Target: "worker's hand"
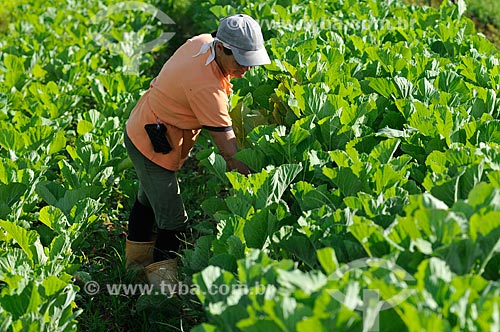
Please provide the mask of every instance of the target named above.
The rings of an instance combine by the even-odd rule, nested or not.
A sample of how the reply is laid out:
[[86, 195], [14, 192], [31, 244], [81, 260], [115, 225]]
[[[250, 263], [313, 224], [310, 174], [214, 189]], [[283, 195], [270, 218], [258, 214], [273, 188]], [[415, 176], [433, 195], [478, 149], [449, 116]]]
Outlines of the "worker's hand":
[[242, 162], [233, 158], [234, 154], [238, 151], [238, 147], [236, 141], [236, 137], [233, 130], [221, 132], [214, 131], [210, 131], [211, 136], [220, 153], [223, 157], [229, 170], [236, 170], [242, 174], [247, 175], [250, 173], [249, 168]]
[[226, 162], [228, 169], [232, 170], [236, 170], [240, 173], [244, 175], [248, 175], [250, 174], [250, 170], [247, 165], [240, 161], [232, 158], [228, 159], [230, 160], [226, 160]]

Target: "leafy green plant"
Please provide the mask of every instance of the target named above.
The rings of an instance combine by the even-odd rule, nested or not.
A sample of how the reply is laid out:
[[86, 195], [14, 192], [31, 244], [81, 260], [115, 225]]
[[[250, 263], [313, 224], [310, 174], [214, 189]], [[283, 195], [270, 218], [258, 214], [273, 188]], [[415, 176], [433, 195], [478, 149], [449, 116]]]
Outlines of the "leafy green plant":
[[[0, 314], [2, 331], [77, 331], [77, 317], [83, 312], [76, 304], [79, 288], [75, 283], [74, 276], [80, 267], [82, 250], [90, 248], [88, 240], [97, 225], [104, 223], [103, 207], [113, 198], [119, 197], [117, 190], [127, 163], [122, 140], [123, 122], [145, 86], [147, 78], [129, 74], [123, 62], [128, 59], [125, 53], [112, 53], [101, 47], [94, 37], [98, 28], [90, 19], [114, 2], [92, 1], [84, 4], [71, 1], [56, 1], [47, 6], [30, 1], [17, 1], [12, 4], [11, 23], [0, 44], [0, 192], [1, 199], [0, 208]], [[147, 23], [152, 17], [122, 13], [113, 18], [118, 24], [114, 29], [133, 30], [140, 24], [135, 37], [150, 38], [159, 32], [158, 28]], [[144, 56], [142, 69], [152, 65], [150, 59]], [[125, 46], [127, 41], [117, 40], [116, 45]], [[126, 192], [126, 198], [134, 194]]]
[[[364, 290], [376, 290], [381, 301], [389, 301], [401, 291], [408, 296], [389, 310], [378, 312], [381, 331], [470, 331], [496, 329], [498, 295], [498, 179], [498, 53], [490, 43], [476, 34], [472, 22], [465, 17], [464, 3], [453, 4], [446, 2], [437, 10], [426, 7], [407, 6], [398, 2], [348, 1], [321, 4], [293, 1], [285, 6], [278, 1], [262, 1], [258, 6], [243, 1], [231, 7], [221, 1], [211, 10], [218, 15], [242, 11], [259, 18], [266, 33], [274, 33], [268, 44], [274, 59], [272, 64], [250, 76], [248, 81], [234, 86], [246, 109], [242, 113], [240, 103], [234, 111], [237, 121], [245, 114], [268, 120], [268, 124], [250, 121], [242, 132], [248, 134], [237, 157], [248, 164], [254, 173], [247, 177], [227, 172], [222, 183], [229, 186], [229, 196], [222, 200], [209, 199], [204, 205], [208, 214], [218, 222], [216, 234], [203, 237], [187, 258], [200, 258], [192, 270], [199, 297], [208, 313], [209, 322], [196, 327], [198, 331], [232, 330], [251, 331], [339, 330], [366, 331], [373, 326], [376, 309], [364, 301]], [[284, 191], [265, 183], [277, 168], [296, 166], [292, 177], [282, 180]], [[247, 89], [258, 77], [264, 85], [275, 88], [265, 112], [261, 110], [262, 91], [255, 90], [250, 96]], [[258, 200], [260, 188], [273, 189], [281, 201]], [[469, 310], [458, 308], [463, 301], [466, 307], [482, 307], [486, 314], [477, 319]], [[224, 165], [205, 163], [212, 171], [216, 166], [218, 176], [223, 179]], [[231, 292], [221, 295], [211, 290], [226, 286]], [[451, 295], [455, 287], [463, 287], [456, 297]], [[256, 283], [266, 290], [257, 295]], [[384, 264], [376, 267], [366, 262]]]

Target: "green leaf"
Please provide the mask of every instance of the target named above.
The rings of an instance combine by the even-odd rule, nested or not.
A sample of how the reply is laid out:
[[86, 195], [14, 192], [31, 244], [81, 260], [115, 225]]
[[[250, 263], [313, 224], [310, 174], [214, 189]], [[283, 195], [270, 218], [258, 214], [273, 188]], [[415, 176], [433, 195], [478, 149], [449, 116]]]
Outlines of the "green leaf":
[[52, 182], [39, 182], [36, 187], [37, 194], [49, 204], [60, 209], [62, 211], [67, 215], [69, 215], [70, 211], [77, 203], [85, 198], [92, 198], [97, 199], [102, 193], [102, 187], [98, 186], [91, 186], [81, 187], [76, 189], [68, 190], [58, 183]]
[[236, 259], [235, 257], [228, 253], [223, 253], [214, 256], [209, 259], [208, 264], [211, 266], [216, 266], [221, 268], [224, 270], [233, 272], [236, 271], [237, 266]]
[[43, 78], [46, 76], [47, 72], [47, 71], [42, 68], [37, 62], [33, 67], [32, 72], [34, 77], [37, 78]]
[[381, 257], [389, 252], [389, 246], [385, 239], [383, 235], [384, 233], [383, 228], [372, 221], [364, 217], [354, 216], [353, 219], [353, 224], [348, 227], [348, 230], [359, 242], [362, 245], [369, 257]]
[[493, 120], [484, 123], [480, 125], [476, 132], [477, 132], [477, 142], [485, 142], [483, 143], [489, 142], [493, 143], [500, 144], [500, 120]]
[[282, 270], [278, 270], [278, 281], [281, 286], [287, 288], [293, 289], [297, 288], [309, 295], [326, 285], [327, 281], [327, 277], [319, 271], [316, 270], [307, 272], [303, 272], [297, 269], [290, 271]]
[[4, 81], [6, 85], [10, 88], [18, 85], [18, 83], [25, 73], [24, 60], [23, 58], [10, 53], [6, 53], [3, 59], [3, 63], [6, 69], [5, 74]]
[[290, 237], [282, 239], [278, 242], [279, 247], [283, 248], [283, 249], [292, 253], [297, 256], [297, 258], [301, 260], [311, 268], [317, 266], [317, 262], [316, 249], [310, 239], [304, 235], [300, 234], [301, 235], [291, 235]]
[[413, 83], [406, 78], [398, 76], [393, 78], [393, 80], [398, 93], [399, 98], [406, 99], [411, 99], [412, 96], [414, 92], [414, 88]]
[[221, 155], [212, 152], [207, 158], [200, 161], [203, 165], [209, 169], [212, 173], [216, 175], [218, 179], [222, 181], [223, 184], [227, 183], [226, 170], [226, 163], [224, 159]]
[[339, 267], [339, 263], [336, 256], [334, 248], [326, 247], [320, 249], [316, 251], [318, 258], [318, 259], [323, 269], [327, 275], [329, 275], [336, 271]]
[[343, 167], [339, 167], [334, 174], [332, 179], [339, 189], [344, 196], [355, 196], [363, 187], [361, 180], [356, 176], [350, 168]]
[[219, 197], [212, 196], [212, 197], [207, 198], [206, 200], [201, 203], [201, 207], [205, 213], [206, 213], [211, 216], [215, 215], [216, 212], [223, 210], [227, 210], [227, 207], [223, 200]]
[[195, 327], [190, 331], [195, 332], [216, 332], [218, 331], [218, 327], [216, 325], [212, 325], [207, 323], [204, 323]]
[[91, 122], [90, 122], [86, 120], [80, 120], [77, 125], [77, 132], [80, 136], [85, 134], [91, 131], [94, 127]]
[[78, 188], [81, 186], [79, 176], [77, 172], [74, 167], [75, 165], [69, 162], [65, 159], [64, 159], [60, 161], [59, 161], [58, 165], [60, 169], [64, 179], [69, 185], [72, 189]]
[[0, 312], [0, 330], [3, 331], [8, 331], [9, 329], [12, 325], [12, 315], [11, 315], [5, 311], [1, 311], [3, 312]]
[[43, 264], [48, 260], [44, 253], [43, 247], [40, 241], [39, 234], [35, 231], [29, 231], [11, 222], [3, 220], [0, 220], [0, 227], [7, 232], [8, 236], [16, 241], [23, 250], [33, 264]]
[[234, 156], [234, 158], [241, 161], [249, 167], [253, 171], [259, 172], [269, 164], [269, 162], [264, 152], [260, 150], [256, 149], [244, 149], [237, 152]]
[[211, 235], [205, 235], [198, 238], [192, 251], [188, 251], [189, 255], [189, 259], [186, 260], [188, 267], [193, 271], [198, 272], [207, 266], [209, 258], [211, 257], [211, 247], [212, 243], [215, 239], [215, 236]]
[[340, 123], [343, 125], [352, 125], [358, 120], [360, 115], [358, 113], [359, 110], [357, 106], [351, 105], [346, 105], [342, 107], [341, 108], [341, 113], [339, 110], [340, 116]]
[[66, 190], [63, 186], [54, 182], [39, 182], [36, 187], [37, 194], [49, 204], [53, 206], [56, 206], [59, 200], [64, 197]]
[[398, 148], [401, 141], [398, 139], [391, 138], [393, 139], [388, 139], [381, 142], [374, 148], [370, 154], [373, 158], [377, 159], [382, 164], [387, 164], [392, 158], [394, 154]]
[[467, 6], [465, 0], [458, 0], [456, 3], [458, 7], [458, 17], [464, 16], [463, 15], [466, 11], [467, 10]]
[[[233, 125], [233, 129], [238, 140], [238, 145], [242, 147], [245, 146], [245, 139], [250, 132], [257, 126], [267, 124], [268, 122], [265, 115], [265, 110], [261, 111], [251, 108], [253, 101], [252, 94], [248, 93], [244, 98], [233, 107], [230, 113]], [[255, 93], [258, 91], [254, 91], [254, 95]]]
[[305, 319], [297, 323], [297, 330], [300, 331], [308, 331], [323, 332], [327, 332], [326, 328], [327, 329], [323, 324], [319, 317], [306, 317]]
[[56, 153], [62, 150], [66, 147], [66, 139], [64, 131], [58, 131], [49, 145], [49, 154], [51, 155]]
[[60, 233], [64, 232], [70, 225], [66, 217], [61, 210], [53, 206], [45, 206], [40, 210], [39, 219], [40, 221], [51, 229]]
[[12, 182], [7, 184], [0, 183], [0, 218], [5, 218], [12, 210], [12, 206], [19, 201], [19, 200], [25, 193], [28, 188], [28, 186], [23, 183]]
[[466, 86], [462, 77], [456, 73], [452, 71], [445, 72], [441, 72], [437, 79], [438, 86], [440, 90], [450, 93], [456, 93], [464, 95], [469, 95], [469, 91]]
[[23, 289], [19, 289], [17, 293], [2, 296], [2, 307], [12, 314], [14, 320], [18, 320], [22, 316], [26, 314], [35, 313], [39, 311], [39, 306], [42, 302], [35, 283], [31, 280]]
[[[468, 204], [474, 208], [475, 210], [486, 209], [486, 211], [493, 210], [500, 211], [500, 188], [494, 188], [491, 184], [480, 182], [469, 192], [468, 199]], [[491, 174], [492, 172], [488, 173]]]
[[338, 133], [343, 127], [340, 121], [340, 117], [337, 115], [333, 116], [328, 116], [317, 122], [320, 128], [321, 137], [321, 141], [322, 145], [326, 147], [327, 150], [331, 150], [339, 148], [339, 144], [336, 138]]
[[401, 185], [405, 182], [405, 174], [401, 172], [394, 171], [390, 164], [385, 164], [381, 167], [377, 168], [373, 176], [373, 179], [375, 183], [375, 192], [380, 195], [384, 191], [397, 185]]
[[34, 149], [39, 149], [44, 140], [45, 140], [53, 134], [53, 131], [51, 127], [44, 125], [38, 125], [31, 127], [23, 133], [24, 141], [26, 145]]
[[70, 237], [66, 235], [59, 235], [54, 238], [50, 244], [49, 249], [49, 258], [52, 262], [57, 259], [67, 259], [69, 262], [71, 255], [70, 257], [71, 251], [71, 245], [75, 242], [70, 241]]
[[[193, 275], [193, 279], [196, 284], [201, 287], [198, 289], [201, 290], [197, 294], [203, 304], [206, 300], [213, 301], [223, 301], [227, 296], [227, 294], [221, 294], [222, 292], [213, 291], [219, 289], [218, 287], [221, 283], [225, 283], [227, 285], [231, 285], [234, 281], [235, 277], [231, 274], [218, 267], [214, 266], [208, 266], [199, 273]], [[213, 308], [214, 311], [219, 309]]]
[[381, 129], [376, 133], [376, 136], [380, 136], [388, 138], [394, 138], [409, 137], [409, 133], [407, 131], [403, 130], [399, 130], [387, 127], [385, 127]]
[[426, 136], [432, 137], [436, 136], [436, 123], [434, 111], [434, 105], [427, 106], [419, 102], [414, 102], [413, 104], [417, 110], [409, 116], [407, 125], [416, 129], [421, 133]]
[[396, 90], [394, 85], [392, 81], [386, 78], [368, 78], [369, 83], [369, 87], [370, 87], [378, 93], [388, 99], [392, 99], [393, 95], [397, 94], [396, 93]]
[[237, 327], [239, 331], [246, 332], [261, 332], [276, 331], [280, 330], [280, 325], [270, 319], [261, 319], [249, 318], [247, 319], [243, 319], [242, 321], [238, 322]]
[[269, 208], [264, 208], [256, 213], [248, 220], [245, 223], [243, 231], [245, 238], [247, 248], [251, 248], [262, 249], [268, 238], [268, 224], [275, 222], [276, 218], [273, 214], [269, 212]]
[[491, 171], [487, 173], [487, 177], [488, 179], [495, 187], [500, 188], [500, 170], [494, 170], [496, 171]]
[[289, 135], [289, 144], [293, 145], [297, 145], [305, 140], [309, 137], [310, 137], [310, 132], [307, 130], [301, 127], [302, 122], [307, 122], [307, 118], [302, 118], [304, 119], [298, 120], [292, 125]]
[[316, 188], [311, 184], [307, 182], [303, 181], [298, 182], [293, 184], [291, 189], [292, 193], [303, 211], [307, 211], [325, 206], [330, 206], [334, 205], [333, 200], [329, 191], [326, 185], [323, 185], [317, 188]]
[[424, 78], [419, 81], [419, 88], [420, 92], [424, 98], [425, 101], [432, 101], [432, 99], [439, 96], [439, 90], [437, 90], [434, 86], [428, 79], [424, 77]]
[[482, 216], [474, 215], [470, 221], [470, 235], [472, 240], [481, 247], [483, 254], [481, 258], [482, 263], [479, 274], [482, 274], [486, 266], [494, 255], [500, 252], [500, 212], [490, 212]]
[[57, 293], [61, 291], [66, 287], [67, 283], [55, 276], [49, 276], [43, 280], [41, 284], [43, 291], [42, 295], [46, 298], [52, 296]]
[[417, 285], [420, 290], [427, 290], [429, 295], [433, 295], [434, 299], [442, 303], [448, 295], [448, 291], [449, 285], [452, 279], [453, 275], [448, 265], [442, 260], [434, 257], [422, 262], [418, 268], [418, 271], [415, 276], [417, 280]]
[[436, 107], [435, 117], [437, 125], [436, 126], [437, 132], [449, 142], [455, 124], [454, 124], [452, 112], [450, 111], [448, 107]]
[[24, 135], [23, 135], [16, 130], [10, 127], [12, 126], [1, 126], [4, 128], [0, 128], [0, 146], [8, 150], [12, 150], [17, 152], [23, 149], [27, 145], [24, 139]]
[[240, 238], [234, 235], [231, 235], [227, 240], [227, 247], [228, 253], [232, 255], [238, 259], [241, 259], [245, 257], [245, 246], [240, 239]]
[[[293, 164], [287, 164], [285, 165], [281, 165], [277, 168], [273, 169], [265, 181], [260, 187], [256, 187], [256, 202], [255, 207], [259, 209], [268, 206], [273, 203], [278, 203], [285, 191], [302, 169], [301, 165]], [[254, 174], [249, 177], [253, 178]]]

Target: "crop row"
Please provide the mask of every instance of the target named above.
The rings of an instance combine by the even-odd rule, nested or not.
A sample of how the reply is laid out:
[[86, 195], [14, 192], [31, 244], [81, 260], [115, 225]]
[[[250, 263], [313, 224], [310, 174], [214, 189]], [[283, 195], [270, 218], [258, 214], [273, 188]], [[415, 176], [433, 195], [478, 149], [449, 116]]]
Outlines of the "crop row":
[[[117, 45], [126, 45], [128, 41], [119, 38], [154, 38], [160, 31], [152, 23], [152, 17], [144, 12], [130, 14], [123, 10], [105, 11], [112, 2], [94, 1], [54, 1], [49, 4], [22, 0], [11, 14], [12, 21], [0, 43], [0, 278], [0, 331], [77, 331], [77, 316], [83, 311], [74, 304], [79, 289], [74, 283], [74, 276], [78, 274], [83, 252], [92, 250], [87, 236], [107, 217], [101, 212], [112, 196], [118, 206], [117, 196], [123, 188], [132, 190], [133, 184], [120, 177], [127, 165], [122, 133], [125, 118], [147, 83], [148, 78], [130, 74], [126, 66], [133, 54], [114, 51], [98, 40], [110, 40], [114, 36]], [[137, 70], [147, 69], [154, 63], [150, 57], [139, 54], [142, 65]], [[123, 31], [133, 31], [124, 36]]]

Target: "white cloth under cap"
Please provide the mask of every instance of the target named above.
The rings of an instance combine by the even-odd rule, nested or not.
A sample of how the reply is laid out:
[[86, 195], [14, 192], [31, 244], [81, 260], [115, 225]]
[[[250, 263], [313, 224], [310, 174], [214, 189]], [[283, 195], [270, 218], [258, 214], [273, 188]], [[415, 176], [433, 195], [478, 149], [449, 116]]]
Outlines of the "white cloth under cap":
[[219, 40], [218, 40], [216, 36], [213, 41], [214, 42], [208, 42], [203, 44], [200, 49], [198, 53], [193, 56], [194, 57], [198, 56], [205, 53], [210, 49], [211, 53], [208, 57], [205, 63], [205, 65], [207, 65], [212, 62], [215, 58], [215, 46], [216, 42], [221, 42], [225, 48], [230, 48], [230, 45], [227, 44]]

